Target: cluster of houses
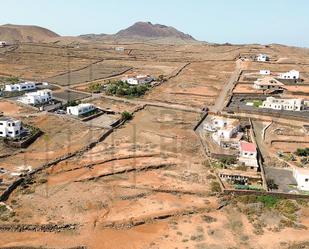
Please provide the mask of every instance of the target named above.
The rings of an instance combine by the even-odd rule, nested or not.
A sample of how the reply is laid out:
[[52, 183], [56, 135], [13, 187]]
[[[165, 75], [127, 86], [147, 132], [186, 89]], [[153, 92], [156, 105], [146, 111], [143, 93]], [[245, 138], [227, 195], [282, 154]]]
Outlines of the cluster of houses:
[[249, 169], [256, 171], [258, 170], [257, 151], [256, 144], [242, 140], [244, 134], [241, 130], [240, 120], [236, 119], [229, 118], [218, 116], [212, 116], [208, 121], [204, 123], [203, 128], [208, 131], [212, 133], [211, 137], [216, 144], [223, 148], [235, 149], [239, 151], [238, 156], [238, 160], [240, 165], [244, 165]]
[[37, 86], [35, 82], [31, 82], [27, 81], [28, 82], [22, 82], [14, 84], [6, 84], [4, 87], [4, 92], [25, 92], [25, 94], [18, 99], [18, 101], [24, 104], [33, 105], [43, 105], [50, 102], [52, 99], [52, 91], [48, 89], [41, 90], [37, 90]]
[[[299, 71], [295, 70], [291, 70], [287, 72], [275, 74], [272, 74], [270, 70], [260, 70], [259, 74], [263, 76], [254, 81], [253, 88], [259, 90], [263, 90], [264, 93], [281, 93], [285, 90], [285, 86], [280, 80], [300, 80], [300, 75]], [[265, 108], [277, 110], [300, 111], [305, 110], [306, 108], [305, 100], [301, 98], [290, 98], [282, 99], [284, 98], [267, 97], [260, 107]]]
[[122, 78], [121, 81], [126, 82], [130, 85], [140, 85], [147, 84], [151, 83], [154, 79], [149, 75], [137, 75], [135, 76], [127, 76]]
[[300, 79], [300, 72], [296, 70], [294, 70], [294, 69], [287, 72], [281, 73], [271, 73], [271, 71], [269, 70], [267, 70], [263, 69], [265, 70], [260, 70], [259, 74], [262, 75], [274, 75], [275, 78], [280, 79], [289, 79], [296, 80]]
[[[37, 86], [35, 82], [25, 81], [27, 82], [22, 82], [14, 84], [6, 84], [3, 90], [6, 92], [25, 92], [24, 95], [18, 98], [17, 101], [24, 104], [37, 106], [38, 105], [42, 105], [50, 103], [53, 99], [52, 90], [49, 89], [37, 90]], [[82, 103], [75, 106], [71, 106], [67, 107], [66, 112], [67, 114], [75, 116], [80, 116], [95, 110], [96, 108], [94, 105], [86, 103]], [[17, 133], [6, 133], [3, 129], [2, 133], [6, 136], [9, 134], [14, 134], [18, 135], [18, 130]]]

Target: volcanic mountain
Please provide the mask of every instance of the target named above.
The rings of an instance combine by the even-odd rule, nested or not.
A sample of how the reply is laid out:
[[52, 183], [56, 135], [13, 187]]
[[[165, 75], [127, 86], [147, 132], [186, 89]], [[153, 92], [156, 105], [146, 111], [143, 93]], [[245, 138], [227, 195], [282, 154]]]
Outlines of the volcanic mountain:
[[149, 39], [168, 38], [196, 41], [193, 37], [178, 30], [173, 27], [159, 24], [153, 24], [150, 22], [138, 22], [127, 28], [120, 31], [114, 35], [116, 39], [123, 38], [142, 38]]

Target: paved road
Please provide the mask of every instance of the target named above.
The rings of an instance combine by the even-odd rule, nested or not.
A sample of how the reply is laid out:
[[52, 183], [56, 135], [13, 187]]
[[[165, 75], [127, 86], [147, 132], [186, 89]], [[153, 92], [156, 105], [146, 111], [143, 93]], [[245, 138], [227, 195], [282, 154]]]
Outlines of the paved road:
[[221, 91], [217, 99], [216, 100], [215, 105], [210, 107], [210, 110], [214, 112], [221, 112], [225, 106], [225, 102], [227, 99], [227, 98], [231, 92], [241, 72], [242, 66], [242, 62], [241, 60], [237, 60], [235, 69], [231, 76], [229, 80], [225, 85]]

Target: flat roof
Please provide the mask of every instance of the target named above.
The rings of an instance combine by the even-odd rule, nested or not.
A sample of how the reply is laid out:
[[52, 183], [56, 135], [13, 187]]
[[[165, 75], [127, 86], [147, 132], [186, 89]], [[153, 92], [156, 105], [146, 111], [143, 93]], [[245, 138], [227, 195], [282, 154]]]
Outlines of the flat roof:
[[11, 117], [1, 116], [0, 117], [0, 121], [20, 121], [16, 119]]

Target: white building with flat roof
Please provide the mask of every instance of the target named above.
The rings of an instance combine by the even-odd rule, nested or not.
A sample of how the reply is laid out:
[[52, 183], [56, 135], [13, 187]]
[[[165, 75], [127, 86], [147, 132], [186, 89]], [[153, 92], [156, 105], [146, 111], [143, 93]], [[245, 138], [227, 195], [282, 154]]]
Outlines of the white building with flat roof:
[[5, 47], [7, 45], [6, 41], [0, 41], [0, 47]]
[[269, 61], [269, 56], [265, 54], [258, 54], [256, 57], [256, 61], [263, 62]]
[[25, 93], [25, 95], [18, 99], [18, 101], [24, 104], [32, 105], [36, 105], [43, 104], [47, 103], [52, 100], [52, 91], [48, 89], [43, 89], [45, 90], [40, 90], [35, 92], [27, 93]]
[[212, 137], [215, 142], [220, 146], [224, 148], [231, 147], [238, 147], [240, 139], [242, 138], [243, 134], [244, 133], [239, 132], [240, 128], [240, 123], [238, 119], [234, 119], [222, 117], [217, 116], [219, 117], [213, 117], [203, 125], [203, 128], [208, 131], [213, 132]]
[[239, 146], [239, 159], [238, 157], [239, 162], [244, 164], [246, 166], [251, 168], [252, 169], [256, 170], [258, 169], [257, 154], [257, 149], [255, 144], [244, 141], [240, 141]]
[[36, 88], [36, 84], [33, 82], [22, 82], [24, 83], [10, 84], [6, 84], [4, 90], [5, 91], [9, 92], [24, 91], [35, 90]]
[[126, 77], [121, 80], [124, 81], [128, 83], [130, 85], [132, 85], [147, 84], [153, 81], [153, 78], [151, 76], [147, 75], [136, 75], [138, 76], [130, 77]]
[[293, 171], [293, 175], [297, 183], [297, 188], [304, 191], [309, 191], [309, 169], [299, 168], [294, 168]]
[[263, 101], [262, 108], [267, 108], [277, 110], [278, 110], [299, 111], [304, 110], [305, 106], [304, 103], [304, 99], [284, 99], [272, 97], [267, 97], [265, 101]]
[[14, 138], [18, 136], [22, 133], [22, 124], [20, 120], [18, 120], [8, 117], [0, 117], [0, 137], [4, 137], [5, 138], [7, 137]]
[[115, 50], [119, 52], [124, 52], [125, 48], [123, 47], [115, 47]]
[[280, 73], [278, 76], [279, 79], [298, 79], [300, 78], [300, 74], [299, 71], [295, 70], [291, 70], [291, 71], [283, 73]]
[[71, 115], [78, 116], [85, 114], [92, 111], [96, 109], [96, 107], [92, 104], [87, 103], [83, 103], [76, 106], [71, 106], [67, 107], [67, 114]]
[[259, 74], [262, 75], [270, 75], [271, 73], [271, 71], [269, 70], [260, 70]]

